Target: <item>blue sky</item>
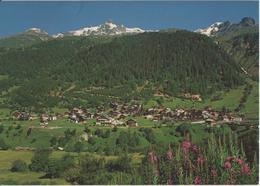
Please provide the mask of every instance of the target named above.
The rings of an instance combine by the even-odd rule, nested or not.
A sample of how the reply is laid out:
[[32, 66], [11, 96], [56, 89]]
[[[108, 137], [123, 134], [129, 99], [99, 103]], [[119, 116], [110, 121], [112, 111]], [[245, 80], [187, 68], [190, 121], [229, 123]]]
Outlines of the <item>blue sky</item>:
[[18, 32], [21, 32], [31, 27], [38, 27], [43, 29], [52, 34], [59, 32], [63, 32], [79, 28], [85, 26], [92, 26], [100, 24], [110, 19], [117, 23], [130, 27], [139, 27], [145, 29], [181, 28], [191, 30], [208, 26], [214, 22], [228, 20], [232, 22], [239, 22], [243, 17], [248, 16], [253, 17], [258, 23], [258, 2], [239, 1], [235, 2], [220, 1], [216, 2], [205, 1], [195, 2], [175, 2], [177, 1], [169, 2], [133, 2], [81, 2], [0, 2], [0, 23], [1, 27], [0, 32], [0, 36], [12, 35]]

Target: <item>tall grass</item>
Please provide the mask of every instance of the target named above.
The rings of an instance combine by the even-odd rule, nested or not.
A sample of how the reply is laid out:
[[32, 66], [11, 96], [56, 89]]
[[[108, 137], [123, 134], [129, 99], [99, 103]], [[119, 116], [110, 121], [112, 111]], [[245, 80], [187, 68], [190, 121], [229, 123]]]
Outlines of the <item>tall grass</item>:
[[253, 162], [249, 162], [246, 157], [242, 145], [238, 144], [237, 136], [232, 134], [227, 135], [229, 136], [216, 137], [213, 133], [207, 141], [206, 145], [202, 147], [197, 146], [194, 144], [187, 138], [178, 145], [173, 148], [169, 144], [169, 148], [160, 152], [154, 148], [148, 151], [147, 155], [143, 161], [142, 165], [144, 169], [144, 182], [147, 184], [258, 184], [258, 163], [256, 157]]

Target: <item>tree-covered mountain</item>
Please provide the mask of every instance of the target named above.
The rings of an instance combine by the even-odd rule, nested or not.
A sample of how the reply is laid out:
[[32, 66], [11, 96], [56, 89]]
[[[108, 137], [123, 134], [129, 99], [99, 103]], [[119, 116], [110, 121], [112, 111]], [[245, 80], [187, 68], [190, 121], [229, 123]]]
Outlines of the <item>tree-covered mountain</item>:
[[247, 74], [254, 79], [258, 80], [259, 64], [259, 33], [258, 29], [254, 28], [250, 29], [244, 30], [242, 30], [220, 37], [216, 38], [222, 48], [227, 51], [228, 54], [244, 69], [246, 74]]
[[[50, 99], [54, 99], [53, 104], [57, 104], [61, 98], [59, 94], [52, 93], [64, 90], [67, 85], [75, 84], [82, 89], [92, 87], [104, 87], [109, 88], [127, 85], [131, 85], [130, 92], [135, 90], [136, 86], [149, 82], [152, 86], [162, 90], [171, 95], [179, 95], [186, 92], [208, 95], [217, 90], [224, 89], [228, 89], [236, 86], [243, 81], [240, 74], [241, 70], [235, 63], [212, 39], [195, 33], [184, 31], [169, 32], [146, 33], [116, 37], [66, 37], [62, 39], [55, 39], [25, 48], [19, 49], [13, 49], [1, 54], [0, 67], [1, 65], [0, 74], [8, 76], [8, 78], [0, 82], [7, 91], [12, 87], [16, 87], [10, 99], [14, 98], [16, 104], [26, 103], [22, 106], [28, 106], [32, 99], [36, 100], [30, 104], [42, 103], [41, 106], [48, 106]], [[23, 98], [29, 95], [34, 95], [30, 100], [24, 101]]]
[[244, 71], [247, 74], [254, 79], [258, 79], [259, 64], [259, 54], [258, 50], [259, 46], [259, 33], [258, 24], [256, 24], [255, 20], [249, 17], [245, 17], [238, 23], [232, 23], [228, 21], [215, 23], [208, 27], [203, 29], [199, 29], [194, 32], [197, 32], [206, 35], [213, 38], [238, 64]]

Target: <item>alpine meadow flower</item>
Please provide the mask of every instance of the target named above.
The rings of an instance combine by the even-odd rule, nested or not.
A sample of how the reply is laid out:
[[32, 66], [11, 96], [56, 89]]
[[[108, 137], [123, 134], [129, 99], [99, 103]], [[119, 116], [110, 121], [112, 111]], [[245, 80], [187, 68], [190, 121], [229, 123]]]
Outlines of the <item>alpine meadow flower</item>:
[[169, 149], [166, 154], [166, 158], [167, 160], [171, 160], [173, 157], [173, 153], [171, 149]]
[[149, 153], [148, 151], [148, 159], [151, 164], [156, 164], [158, 161], [158, 159], [154, 151], [150, 151]]
[[199, 153], [199, 149], [196, 145], [192, 145], [191, 148], [192, 152], [195, 154]]
[[231, 169], [232, 166], [230, 162], [228, 161], [227, 160], [224, 164], [224, 168], [227, 170]]
[[238, 165], [242, 165], [243, 164], [243, 160], [242, 160], [238, 158], [235, 160]]
[[197, 159], [197, 162], [198, 166], [202, 166], [205, 160], [203, 156], [200, 154]]
[[186, 155], [191, 147], [191, 143], [188, 141], [186, 140], [182, 142], [181, 147], [182, 150]]
[[246, 173], [248, 176], [251, 176], [251, 171], [247, 163], [243, 165], [241, 170], [241, 174], [243, 177]]
[[194, 184], [198, 185], [202, 184], [201, 178], [198, 176], [196, 176], [193, 182]]
[[236, 158], [232, 156], [228, 156], [226, 159], [227, 162], [231, 162]]

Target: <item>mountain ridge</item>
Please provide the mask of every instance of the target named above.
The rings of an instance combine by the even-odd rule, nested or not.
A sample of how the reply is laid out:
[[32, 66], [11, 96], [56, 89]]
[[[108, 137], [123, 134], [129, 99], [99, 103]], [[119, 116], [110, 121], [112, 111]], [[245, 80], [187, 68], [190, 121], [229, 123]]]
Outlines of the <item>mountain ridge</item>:
[[258, 24], [256, 24], [254, 19], [250, 17], [243, 17], [239, 23], [232, 23], [229, 21], [220, 22], [216, 22], [212, 24], [208, 27], [204, 28], [196, 29], [194, 32], [206, 35], [210, 37], [220, 36], [224, 35], [228, 33], [237, 31], [241, 29], [250, 28], [254, 28], [258, 27]]

